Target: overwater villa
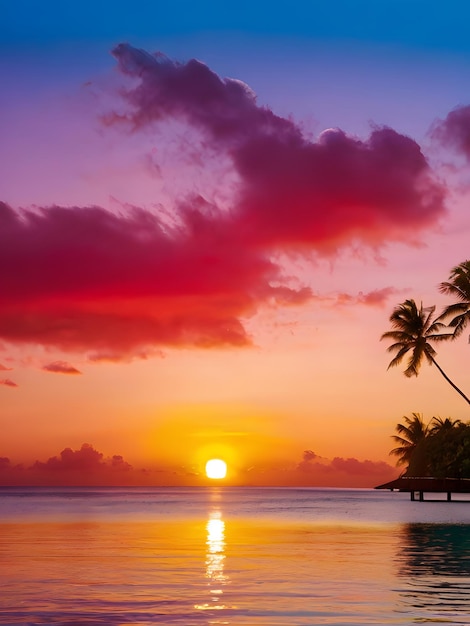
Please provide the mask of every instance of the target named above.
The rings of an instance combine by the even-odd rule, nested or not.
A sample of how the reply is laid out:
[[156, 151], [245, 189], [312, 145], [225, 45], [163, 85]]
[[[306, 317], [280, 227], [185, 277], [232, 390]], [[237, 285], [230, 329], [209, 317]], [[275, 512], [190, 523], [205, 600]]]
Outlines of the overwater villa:
[[445, 478], [423, 477], [414, 477], [402, 476], [392, 481], [376, 487], [374, 489], [387, 489], [393, 491], [399, 491], [410, 492], [410, 500], [415, 501], [417, 493], [419, 501], [424, 501], [424, 493], [447, 493], [447, 501], [452, 501], [452, 494], [457, 494], [470, 493], [470, 479]]

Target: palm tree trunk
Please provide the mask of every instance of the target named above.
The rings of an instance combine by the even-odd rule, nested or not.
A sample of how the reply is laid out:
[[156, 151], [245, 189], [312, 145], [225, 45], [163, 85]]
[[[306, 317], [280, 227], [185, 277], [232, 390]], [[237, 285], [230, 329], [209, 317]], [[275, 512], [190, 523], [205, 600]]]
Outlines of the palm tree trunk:
[[466, 400], [469, 405], [470, 403], [470, 399], [455, 385], [445, 373], [432, 356], [431, 355], [431, 359], [433, 363], [437, 368], [442, 375], [451, 386]]

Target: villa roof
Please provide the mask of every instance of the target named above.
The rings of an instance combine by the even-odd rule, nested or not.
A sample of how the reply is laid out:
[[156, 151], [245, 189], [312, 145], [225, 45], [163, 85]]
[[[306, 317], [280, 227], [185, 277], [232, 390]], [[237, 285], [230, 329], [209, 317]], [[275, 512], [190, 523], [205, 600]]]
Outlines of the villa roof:
[[470, 493], [470, 479], [443, 478], [425, 477], [414, 477], [402, 476], [397, 479], [374, 488], [376, 489], [384, 489], [406, 491], [439, 492]]

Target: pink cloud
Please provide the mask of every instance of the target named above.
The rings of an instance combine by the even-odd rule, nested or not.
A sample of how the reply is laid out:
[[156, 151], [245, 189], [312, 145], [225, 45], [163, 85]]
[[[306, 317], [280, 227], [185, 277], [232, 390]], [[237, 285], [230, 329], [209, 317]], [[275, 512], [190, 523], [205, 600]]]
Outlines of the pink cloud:
[[444, 120], [439, 120], [434, 126], [431, 131], [432, 136], [446, 146], [453, 148], [470, 160], [470, 105], [458, 107], [449, 113]]
[[[154, 125], [181, 119], [205, 137], [197, 147], [200, 164], [215, 153], [230, 162], [238, 182], [230, 206], [223, 209], [197, 195], [179, 201], [171, 226], [165, 216], [133, 206], [114, 214], [99, 207], [41, 207], [16, 211], [0, 201], [0, 265], [5, 269], [0, 278], [0, 339], [15, 343], [29, 343], [89, 353], [91, 358], [116, 360], [155, 354], [162, 347], [243, 347], [253, 344], [243, 322], [266, 304], [278, 306], [302, 305], [313, 298], [309, 285], [293, 286], [277, 259], [276, 252], [334, 255], [347, 245], [361, 243], [375, 248], [390, 241], [414, 242], [421, 230], [431, 227], [444, 215], [444, 190], [436, 183], [418, 144], [388, 128], [375, 129], [365, 142], [337, 130], [325, 131], [316, 142], [307, 139], [293, 122], [259, 106], [252, 91], [240, 81], [220, 78], [205, 65], [195, 60], [182, 64], [120, 44], [114, 51], [121, 72], [135, 80], [124, 94], [125, 114], [108, 114], [104, 123], [141, 132], [151, 132]], [[361, 296], [363, 304], [379, 304], [388, 295], [385, 290]], [[47, 371], [66, 372], [56, 362], [46, 366]]]
[[382, 461], [376, 462], [368, 460], [360, 461], [355, 458], [349, 458], [345, 459], [340, 457], [335, 457], [331, 462], [331, 467], [334, 469], [348, 474], [365, 476], [373, 479], [375, 476], [379, 477], [386, 473], [391, 473], [396, 474], [396, 470], [397, 469]]
[[49, 372], [76, 375], [81, 373], [80, 371], [66, 361], [54, 361], [54, 362], [44, 365], [42, 369]]
[[398, 292], [398, 290], [392, 287], [385, 287], [387, 288], [377, 289], [367, 293], [360, 292], [358, 296], [358, 300], [359, 302], [369, 306], [382, 306], [387, 303], [388, 300], [391, 296], [395, 296]]
[[295, 473], [289, 480], [294, 483], [300, 480], [302, 484], [308, 484], [330, 486], [355, 486], [372, 487], [384, 480], [384, 482], [396, 477], [397, 472], [396, 468], [382, 461], [360, 460], [353, 458], [336, 457], [331, 460], [322, 458], [311, 451], [305, 451], [302, 460], [296, 467]]
[[400, 291], [392, 287], [386, 287], [381, 289], [377, 289], [370, 292], [360, 292], [356, 295], [344, 293], [339, 294], [337, 300], [338, 304], [362, 304], [368, 306], [384, 306], [391, 296], [395, 296]]
[[105, 460], [103, 454], [95, 449], [90, 444], [84, 443], [79, 450], [73, 450], [70, 448], [66, 448], [57, 456], [51, 457], [45, 462], [36, 461], [32, 469], [44, 470], [52, 472], [96, 472], [104, 469], [115, 468], [128, 470], [132, 467], [123, 460], [121, 456], [113, 456], [111, 460]]
[[275, 115], [269, 108], [258, 106], [253, 92], [240, 81], [220, 78], [205, 65], [193, 59], [186, 63], [177, 63], [160, 54], [153, 55], [121, 43], [113, 52], [122, 73], [139, 80], [123, 94], [130, 108], [125, 115], [110, 114], [106, 123], [126, 122], [136, 130], [173, 118], [182, 119], [206, 134], [208, 140], [217, 150], [231, 155], [234, 166], [241, 180], [237, 205], [237, 225], [244, 238], [255, 245], [313, 247], [317, 252], [331, 254], [354, 239], [376, 247], [390, 240], [409, 241], [415, 239], [416, 230], [428, 227], [444, 214], [443, 202], [444, 190], [433, 178], [429, 165], [416, 142], [388, 128], [374, 129], [367, 142], [348, 136], [338, 128], [325, 131], [316, 143], [306, 139], [293, 121]]
[[18, 384], [13, 381], [10, 379], [3, 379], [1, 380], [0, 381], [0, 385], [2, 385], [10, 387], [18, 387]]
[[57, 456], [50, 457], [47, 461], [36, 461], [31, 466], [14, 465], [7, 456], [0, 458], [0, 485], [98, 485], [139, 484], [140, 472], [134, 472], [133, 468], [120, 454], [105, 458], [104, 454], [95, 449], [92, 445], [84, 443], [78, 451], [67, 447]]
[[0, 371], [11, 371], [12, 369], [13, 368], [9, 368], [0, 363]]

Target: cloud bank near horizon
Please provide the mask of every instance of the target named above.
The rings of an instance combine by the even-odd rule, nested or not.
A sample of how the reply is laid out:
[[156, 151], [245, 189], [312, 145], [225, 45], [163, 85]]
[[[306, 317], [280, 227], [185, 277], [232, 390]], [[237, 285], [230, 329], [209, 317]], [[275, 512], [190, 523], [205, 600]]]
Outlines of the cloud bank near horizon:
[[[114, 485], [118, 486], [159, 485], [196, 485], [207, 484], [207, 480], [203, 472], [195, 472], [194, 468], [157, 466], [149, 468], [137, 468], [128, 463], [122, 455], [116, 454], [106, 457], [89, 443], [85, 443], [77, 450], [67, 447], [58, 454], [44, 461], [37, 460], [29, 465], [15, 464], [7, 457], [0, 457], [0, 486], [101, 486]], [[293, 486], [298, 485], [351, 487], [358, 486], [371, 487], [396, 477], [397, 469], [384, 462], [336, 457], [331, 460], [320, 457], [308, 449], [303, 453], [302, 461], [289, 467], [281, 466], [268, 468], [255, 466], [248, 469], [240, 469], [235, 480], [236, 484]]]
[[[302, 285], [286, 275], [278, 254], [333, 257], [349, 246], [360, 245], [376, 250], [394, 241], [413, 245], [421, 233], [436, 226], [445, 215], [445, 188], [438, 183], [418, 144], [390, 128], [375, 128], [366, 141], [349, 136], [339, 129], [328, 129], [315, 141], [305, 136], [298, 125], [257, 104], [256, 96], [242, 81], [220, 78], [200, 61], [175, 62], [160, 54], [152, 55], [122, 43], [113, 52], [125, 85], [122, 92], [123, 106], [104, 117], [103, 125], [124, 132], [152, 134], [156, 128], [180, 121], [201, 135], [197, 148], [200, 163], [211, 159], [214, 153], [230, 162], [236, 183], [230, 206], [223, 208], [198, 194], [175, 199], [175, 216], [171, 223], [160, 213], [139, 207], [125, 207], [113, 213], [100, 207], [56, 206], [16, 210], [0, 201], [0, 261], [5, 270], [0, 278], [0, 339], [14, 344], [25, 343], [90, 354], [93, 359], [150, 355], [162, 347], [243, 347], [253, 344], [243, 321], [264, 306], [302, 305], [314, 299], [311, 285]], [[340, 294], [341, 303], [381, 304], [394, 290], [380, 287], [375, 292], [357, 297]]]

